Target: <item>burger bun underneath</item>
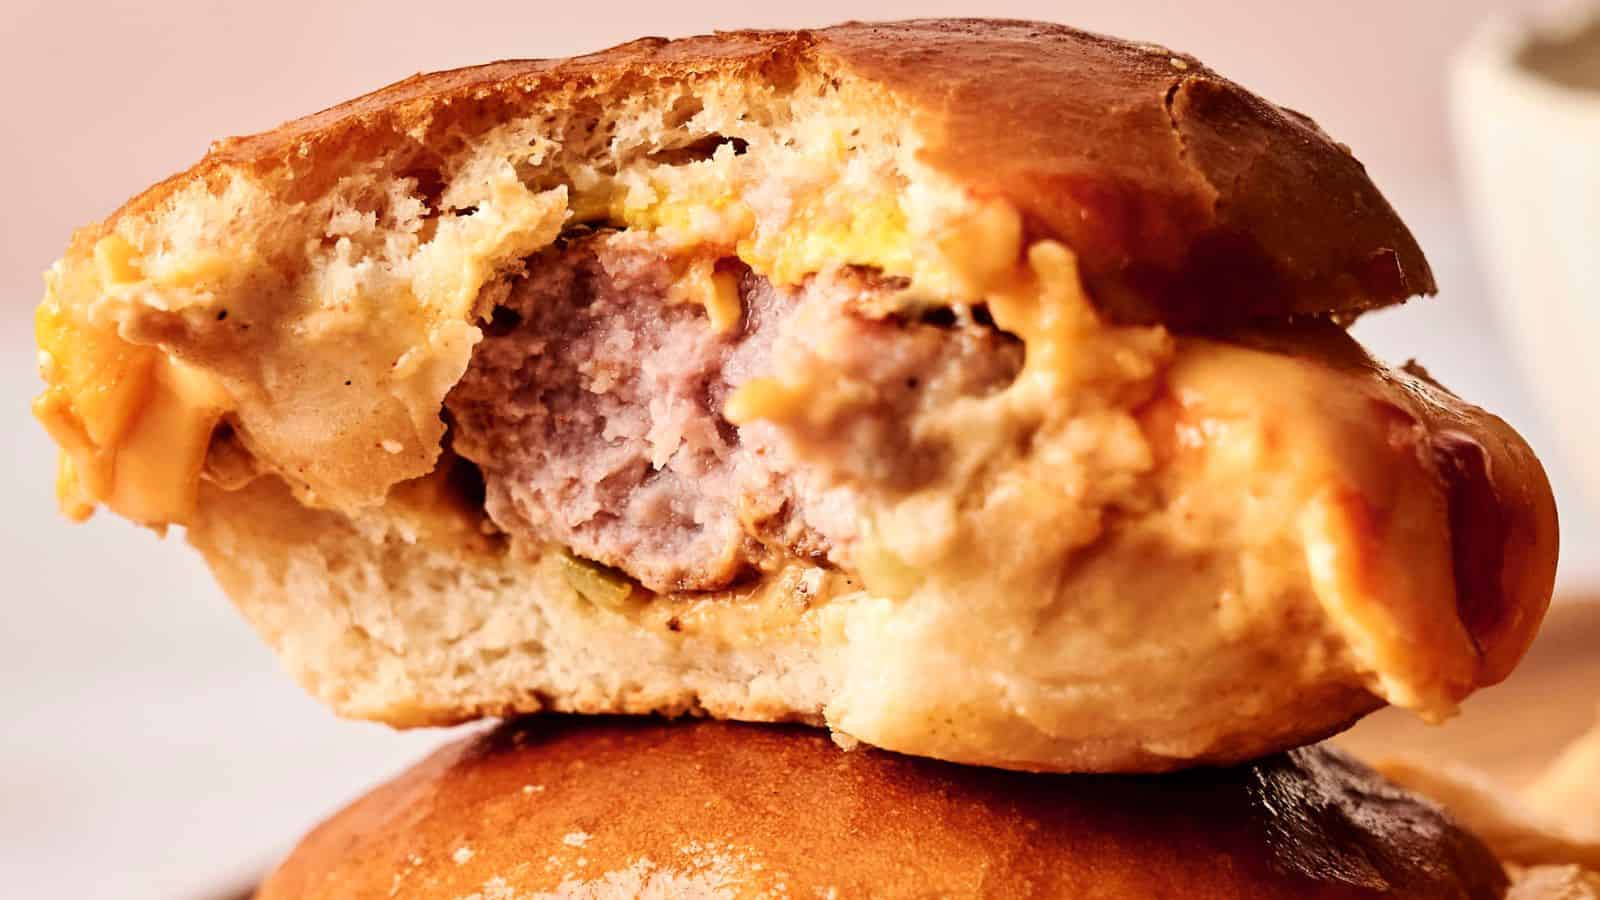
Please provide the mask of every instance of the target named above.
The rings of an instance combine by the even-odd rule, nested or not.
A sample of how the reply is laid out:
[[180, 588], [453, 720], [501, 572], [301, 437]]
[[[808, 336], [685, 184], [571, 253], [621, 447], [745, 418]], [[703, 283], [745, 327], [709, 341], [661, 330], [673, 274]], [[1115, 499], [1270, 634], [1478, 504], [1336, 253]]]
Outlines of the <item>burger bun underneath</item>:
[[1047, 896], [1110, 898], [1499, 898], [1507, 887], [1502, 868], [1485, 846], [1432, 804], [1406, 792], [1336, 750], [1312, 746], [1240, 767], [1155, 776], [1036, 775], [958, 766], [870, 749], [843, 751], [819, 731], [793, 727], [702, 721], [541, 716], [516, 721], [452, 744], [341, 811], [311, 832], [262, 886], [259, 900], [388, 897], [506, 899], [531, 897], [1000, 897]]

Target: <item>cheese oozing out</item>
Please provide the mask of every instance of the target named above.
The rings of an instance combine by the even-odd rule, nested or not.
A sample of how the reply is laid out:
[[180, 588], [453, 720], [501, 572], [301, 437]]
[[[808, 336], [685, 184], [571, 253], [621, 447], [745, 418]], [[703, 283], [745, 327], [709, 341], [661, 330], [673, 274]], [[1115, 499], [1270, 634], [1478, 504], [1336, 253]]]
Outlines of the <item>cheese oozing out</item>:
[[[65, 513], [77, 521], [88, 517], [99, 502], [134, 522], [156, 527], [186, 521], [196, 505], [200, 475], [215, 426], [231, 405], [226, 393], [211, 375], [153, 347], [124, 342], [112, 327], [92, 324], [64, 308], [55, 294], [56, 271], [47, 275], [47, 296], [35, 315], [41, 374], [48, 386], [33, 404], [33, 412], [60, 446], [56, 494]], [[130, 244], [113, 232], [94, 246], [94, 276], [105, 289], [138, 283], [143, 277]]]

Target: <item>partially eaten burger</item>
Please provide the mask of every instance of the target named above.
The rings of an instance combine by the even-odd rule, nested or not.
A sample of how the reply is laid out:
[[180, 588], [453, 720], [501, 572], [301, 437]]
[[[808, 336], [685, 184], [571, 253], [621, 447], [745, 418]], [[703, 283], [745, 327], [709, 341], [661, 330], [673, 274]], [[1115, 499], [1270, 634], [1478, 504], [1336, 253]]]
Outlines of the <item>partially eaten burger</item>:
[[[828, 725], [840, 739], [964, 763], [1043, 771], [1148, 771], [1247, 760], [1320, 739], [1387, 702], [1435, 719], [1512, 670], [1537, 628], [1550, 594], [1558, 539], [1554, 505], [1538, 460], [1511, 428], [1408, 367], [1375, 362], [1343, 330], [1360, 313], [1435, 291], [1422, 251], [1350, 153], [1302, 116], [1264, 102], [1187, 55], [1032, 22], [925, 21], [636, 42], [573, 60], [510, 62], [416, 77], [261, 135], [218, 142], [201, 162], [79, 233], [49, 277], [37, 322], [46, 389], [34, 411], [61, 445], [60, 499], [74, 517], [103, 505], [143, 525], [183, 525], [233, 599], [305, 687], [343, 714], [410, 727], [545, 710], [677, 714]], [[1272, 764], [1290, 772], [1341, 764], [1312, 755]]]

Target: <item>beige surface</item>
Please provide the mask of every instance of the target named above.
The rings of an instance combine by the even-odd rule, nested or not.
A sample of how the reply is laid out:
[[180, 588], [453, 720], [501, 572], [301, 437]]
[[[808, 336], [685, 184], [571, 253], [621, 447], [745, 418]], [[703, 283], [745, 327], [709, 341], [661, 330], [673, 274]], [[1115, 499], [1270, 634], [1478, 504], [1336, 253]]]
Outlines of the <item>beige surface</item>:
[[[1554, 81], [1554, 75], [1534, 72], [1521, 58], [1528, 39], [1521, 28], [1487, 27], [1457, 57], [1452, 74], [1452, 114], [1459, 150], [1459, 161], [1493, 296], [1502, 305], [1508, 334], [1526, 370], [1541, 388], [1540, 398], [1572, 458], [1591, 461], [1600, 458], [1600, 432], [1591, 413], [1593, 399], [1600, 390], [1600, 372], [1587, 357], [1600, 328], [1600, 310], [1592, 301], [1600, 282], [1600, 255], [1595, 252], [1596, 201], [1600, 188], [1600, 92]], [[1600, 3], [1584, 3], [1594, 18], [1586, 39], [1574, 36], [1568, 44], [1546, 44], [1540, 59], [1553, 66], [1557, 47], [1565, 46], [1569, 57], [1590, 57], [1600, 72]], [[1600, 464], [1579, 465], [1591, 500], [1600, 500]]]
[[1505, 683], [1480, 693], [1464, 704], [1461, 715], [1441, 726], [1430, 726], [1399, 710], [1386, 709], [1368, 718], [1338, 740], [1346, 747], [1369, 759], [1399, 756], [1465, 763], [1477, 767], [1513, 788], [1524, 788], [1570, 743], [1595, 723], [1600, 706], [1600, 595], [1557, 602], [1522, 666]]

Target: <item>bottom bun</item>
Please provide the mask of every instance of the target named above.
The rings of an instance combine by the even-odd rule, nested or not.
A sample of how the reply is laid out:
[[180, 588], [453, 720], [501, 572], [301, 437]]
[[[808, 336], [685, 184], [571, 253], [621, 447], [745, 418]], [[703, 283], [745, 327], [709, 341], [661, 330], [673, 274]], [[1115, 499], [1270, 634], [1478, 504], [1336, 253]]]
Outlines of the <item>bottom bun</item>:
[[542, 716], [511, 723], [447, 747], [342, 811], [310, 833], [264, 885], [257, 900], [388, 897], [518, 900], [534, 897], [819, 897], [1362, 898], [1499, 898], [1506, 889], [1505, 874], [1488, 850], [1437, 807], [1398, 788], [1336, 750], [1310, 747], [1237, 768], [1155, 776], [1034, 775], [958, 766], [867, 749], [845, 753], [815, 731], [783, 726]]

